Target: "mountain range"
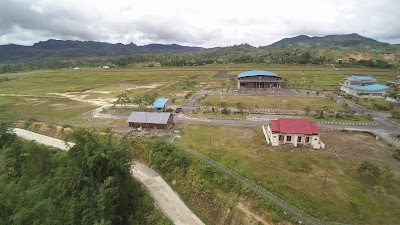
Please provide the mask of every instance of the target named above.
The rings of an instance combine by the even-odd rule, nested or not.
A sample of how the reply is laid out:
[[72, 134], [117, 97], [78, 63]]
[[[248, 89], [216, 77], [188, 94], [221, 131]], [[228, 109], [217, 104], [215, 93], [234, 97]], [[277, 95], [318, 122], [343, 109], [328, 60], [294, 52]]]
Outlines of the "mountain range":
[[227, 52], [231, 54], [240, 54], [252, 52], [270, 52], [282, 50], [293, 50], [297, 49], [316, 50], [323, 50], [336, 51], [338, 56], [353, 52], [380, 54], [393, 54], [392, 60], [399, 57], [400, 45], [384, 43], [356, 34], [350, 34], [346, 35], [330, 35], [322, 37], [310, 37], [305, 35], [301, 35], [290, 38], [285, 38], [270, 45], [266, 46], [261, 46], [257, 48], [247, 44], [238, 45], [227, 47], [208, 48], [184, 46], [173, 44], [169, 45], [159, 44], [152, 44], [140, 46], [133, 43], [127, 44], [123, 44], [119, 43], [115, 44], [101, 42], [87, 41], [53, 40], [41, 41], [31, 46], [25, 46], [13, 44], [4, 45], [0, 45], [0, 63], [4, 63], [16, 61], [37, 60], [60, 58], [99, 57], [108, 57], [137, 54], [154, 53], [180, 53], [209, 52], [212, 54], [220, 55]]

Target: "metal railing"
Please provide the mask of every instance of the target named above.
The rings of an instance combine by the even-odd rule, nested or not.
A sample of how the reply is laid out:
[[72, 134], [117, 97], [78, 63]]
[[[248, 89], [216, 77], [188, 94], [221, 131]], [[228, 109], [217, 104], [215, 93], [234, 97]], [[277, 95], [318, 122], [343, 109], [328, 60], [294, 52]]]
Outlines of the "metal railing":
[[300, 224], [330, 225], [347, 225], [342, 223], [322, 221], [314, 217], [309, 215], [301, 210], [275, 195], [250, 180], [221, 164], [200, 153], [178, 143], [171, 143], [180, 149], [183, 150], [188, 154], [193, 157], [206, 163], [223, 172], [227, 175], [236, 179], [243, 185], [247, 187], [259, 196], [273, 203], [286, 213], [292, 216], [297, 219]]

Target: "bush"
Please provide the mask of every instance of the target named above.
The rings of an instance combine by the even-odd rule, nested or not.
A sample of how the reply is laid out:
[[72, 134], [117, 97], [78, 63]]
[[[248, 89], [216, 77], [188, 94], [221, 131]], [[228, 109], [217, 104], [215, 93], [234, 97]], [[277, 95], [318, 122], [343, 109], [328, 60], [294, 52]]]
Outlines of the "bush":
[[171, 108], [169, 108], [165, 111], [168, 112], [172, 112], [175, 111]]
[[223, 114], [227, 114], [225, 115], [230, 114], [230, 110], [229, 110], [225, 108], [223, 108], [221, 112]]

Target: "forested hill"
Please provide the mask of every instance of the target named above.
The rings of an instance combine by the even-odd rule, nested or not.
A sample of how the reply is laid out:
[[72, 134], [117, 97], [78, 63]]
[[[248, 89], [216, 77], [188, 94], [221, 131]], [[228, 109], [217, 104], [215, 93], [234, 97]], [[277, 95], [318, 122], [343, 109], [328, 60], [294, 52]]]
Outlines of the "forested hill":
[[141, 46], [131, 43], [126, 45], [121, 43], [113, 44], [101, 42], [87, 41], [74, 41], [52, 40], [37, 42], [32, 46], [24, 46], [12, 44], [6, 45], [0, 45], [0, 62], [4, 62], [18, 60], [31, 60], [55, 58], [95, 57], [102, 56], [118, 56], [132, 54], [157, 53], [177, 53], [198, 51], [204, 49], [200, 47], [190, 47], [173, 44], [169, 45], [157, 44], [152, 44]]
[[270, 45], [261, 47], [259, 48], [266, 49], [286, 49], [309, 48], [330, 48], [334, 47], [339, 48], [350, 48], [373, 49], [382, 49], [393, 46], [387, 43], [380, 42], [370, 38], [364, 37], [358, 34], [352, 33], [354, 34], [342, 35], [330, 35], [322, 37], [311, 37], [304, 35], [300, 35], [295, 37], [289, 38], [285, 38]]
[[217, 63], [223, 64], [238, 63], [266, 63], [289, 64], [293, 63], [308, 64], [317, 64], [334, 63], [341, 59], [346, 63], [375, 67], [387, 68], [399, 66], [400, 50], [400, 45], [384, 43], [357, 34], [331, 35], [323, 37], [311, 37], [304, 35], [291, 38], [286, 38], [267, 46], [255, 47], [248, 44], [243, 44], [225, 47], [206, 48], [175, 45], [152, 44], [140, 46], [133, 43], [127, 44], [114, 44], [90, 41], [73, 41], [49, 40], [37, 43], [32, 46], [24, 46], [12, 44], [6, 45], [0, 45], [0, 73], [37, 69], [50, 69], [74, 67], [97, 67], [107, 65], [113, 67], [127, 67], [139, 63], [145, 66], [196, 66]]

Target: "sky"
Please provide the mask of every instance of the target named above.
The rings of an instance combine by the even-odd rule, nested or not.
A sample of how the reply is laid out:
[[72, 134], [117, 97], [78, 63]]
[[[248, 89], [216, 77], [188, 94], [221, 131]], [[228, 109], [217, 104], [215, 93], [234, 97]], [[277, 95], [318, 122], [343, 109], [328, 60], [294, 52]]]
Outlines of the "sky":
[[67, 40], [96, 41], [127, 44], [132, 42], [138, 45], [143, 45], [154, 43], [206, 47], [219, 47], [236, 45], [246, 43], [256, 47], [269, 45], [284, 38], [292, 37], [303, 34], [310, 36], [322, 36], [334, 34], [345, 34], [356, 33], [380, 41], [395, 44], [400, 44], [400, 0], [240, 0], [200, 0], [196, 1], [188, 0], [53, 0], [0, 0], [0, 44], [10, 44], [31, 45], [38, 42], [50, 39]]

